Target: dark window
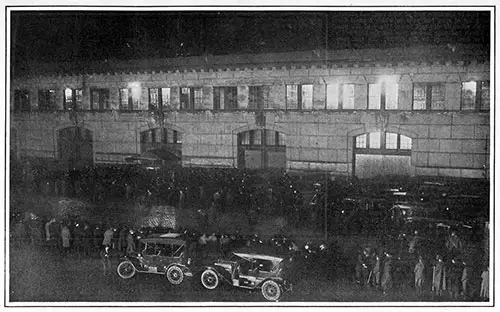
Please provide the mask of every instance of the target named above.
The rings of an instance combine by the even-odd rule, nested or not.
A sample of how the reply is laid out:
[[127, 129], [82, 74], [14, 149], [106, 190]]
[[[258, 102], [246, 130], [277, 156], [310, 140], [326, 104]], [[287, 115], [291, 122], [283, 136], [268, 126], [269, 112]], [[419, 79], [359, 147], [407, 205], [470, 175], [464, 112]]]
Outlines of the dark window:
[[109, 95], [109, 90], [107, 89], [92, 89], [90, 90], [91, 98], [91, 109], [94, 110], [98, 110], [100, 111], [105, 110], [109, 110], [110, 108]]
[[418, 110], [443, 109], [444, 105], [445, 93], [445, 87], [444, 83], [415, 83], [413, 86], [413, 109]]
[[14, 95], [14, 112], [30, 111], [31, 109], [30, 99], [28, 90], [15, 90]]
[[237, 87], [214, 87], [214, 110], [232, 110], [237, 109]]
[[38, 94], [38, 98], [39, 110], [42, 111], [50, 111], [55, 110], [57, 109], [56, 100], [56, 91], [51, 89], [52, 90], [39, 90]]
[[251, 109], [263, 109], [264, 107], [264, 90], [263, 86], [250, 86], [249, 89], [249, 101], [248, 108]]
[[63, 109], [66, 110], [76, 110], [82, 107], [82, 98], [83, 96], [82, 89], [74, 89], [66, 88], [64, 91], [64, 98]]
[[462, 110], [488, 110], [490, 106], [490, 85], [489, 81], [469, 81], [467, 82], [462, 82], [462, 86], [461, 107]]

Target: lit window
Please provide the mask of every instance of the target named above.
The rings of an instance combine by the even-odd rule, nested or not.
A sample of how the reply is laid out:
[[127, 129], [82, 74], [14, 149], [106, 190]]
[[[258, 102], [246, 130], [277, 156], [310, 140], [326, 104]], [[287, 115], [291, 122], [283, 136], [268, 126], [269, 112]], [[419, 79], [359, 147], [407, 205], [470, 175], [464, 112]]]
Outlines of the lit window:
[[385, 144], [385, 148], [388, 149], [397, 149], [398, 138], [398, 134], [394, 133], [390, 133], [388, 132], [386, 133]]
[[240, 133], [240, 138], [242, 146], [243, 145], [250, 145], [250, 131], [245, 131], [247, 132]]
[[474, 110], [476, 107], [476, 93], [477, 93], [476, 89], [477, 85], [475, 81], [470, 81], [472, 82], [463, 82], [462, 85], [462, 109], [465, 110]]
[[132, 105], [131, 90], [127, 88], [124, 88], [120, 89], [120, 109], [123, 110], [132, 110]]
[[277, 145], [280, 146], [285, 146], [285, 134], [281, 133], [278, 132], [278, 140]]
[[381, 146], [381, 136], [380, 132], [376, 132], [372, 133], [369, 133], [369, 148], [374, 149], [379, 149]]
[[261, 130], [253, 130], [253, 140], [252, 144], [255, 145], [261, 145], [262, 143], [262, 134]]
[[480, 109], [483, 110], [489, 110], [490, 106], [490, 82], [488, 81], [482, 81], [481, 84], [481, 100]]
[[383, 106], [385, 109], [390, 110], [397, 109], [398, 107], [398, 84], [390, 83], [386, 83], [385, 86], [385, 106]]
[[380, 109], [381, 101], [381, 84], [369, 84], [369, 99], [368, 108], [371, 109]]
[[412, 146], [412, 139], [407, 136], [403, 135], [400, 135], [400, 149], [409, 150], [411, 150]]
[[298, 85], [286, 85], [286, 105], [287, 109], [298, 109]]
[[271, 146], [277, 145], [276, 144], [276, 131], [270, 130], [265, 130], [266, 132], [266, 145]]
[[327, 84], [326, 87], [326, 109], [338, 109], [339, 105], [338, 96], [339, 98], [339, 85], [337, 84]]
[[165, 109], [169, 109], [172, 107], [171, 102], [171, 89], [169, 88], [161, 88], [161, 98], [162, 108]]
[[203, 97], [202, 88], [193, 88], [194, 90], [194, 103], [193, 103], [195, 108], [198, 109], [204, 108], [203, 107]]
[[155, 88], [150, 88], [149, 91], [149, 110], [155, 110], [160, 109], [159, 102], [159, 89]]
[[354, 84], [344, 84], [342, 90], [342, 109], [354, 109]]
[[74, 89], [66, 88], [64, 91], [64, 98], [63, 109], [66, 110], [72, 110], [77, 109], [82, 107], [81, 102], [82, 104], [82, 89]]
[[366, 148], [367, 146], [366, 142], [367, 136], [366, 134], [363, 134], [356, 137], [356, 142], [355, 144], [356, 148]]
[[302, 93], [301, 105], [300, 109], [308, 110], [312, 109], [313, 93], [313, 86], [312, 84], [309, 84], [305, 85], [301, 85]]

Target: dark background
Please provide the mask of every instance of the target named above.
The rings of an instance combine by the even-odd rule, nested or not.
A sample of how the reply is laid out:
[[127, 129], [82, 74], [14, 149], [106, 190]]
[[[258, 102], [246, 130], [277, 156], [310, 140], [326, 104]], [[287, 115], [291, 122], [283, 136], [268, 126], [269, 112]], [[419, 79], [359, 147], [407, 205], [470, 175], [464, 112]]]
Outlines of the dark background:
[[490, 11], [484, 11], [283, 11], [161, 11], [142, 12], [120, 11], [11, 11], [11, 61], [14, 66], [27, 62], [55, 62], [62, 61], [151, 58], [175, 57], [211, 54], [215, 55], [235, 53], [258, 53], [321, 49], [351, 49], [404, 47], [424, 45], [442, 45], [479, 44], [489, 50], [490, 34]]

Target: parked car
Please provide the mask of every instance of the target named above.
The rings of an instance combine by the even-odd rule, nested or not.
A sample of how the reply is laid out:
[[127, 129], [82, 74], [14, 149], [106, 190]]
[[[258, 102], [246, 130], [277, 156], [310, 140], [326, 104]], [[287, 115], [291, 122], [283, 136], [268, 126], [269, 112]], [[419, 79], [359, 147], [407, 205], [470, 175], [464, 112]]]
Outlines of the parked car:
[[181, 284], [186, 276], [189, 277], [194, 276], [189, 266], [193, 263], [189, 254], [192, 247], [191, 240], [178, 233], [171, 233], [161, 234], [155, 233], [143, 238], [139, 239], [138, 251], [123, 257], [117, 268], [117, 273], [121, 278], [126, 279], [133, 277], [137, 273], [149, 273], [166, 275], [167, 279], [171, 284], [176, 285]]
[[225, 283], [235, 287], [247, 289], [260, 289], [263, 297], [269, 301], [278, 301], [283, 297], [284, 293], [291, 290], [291, 283], [287, 276], [287, 271], [289, 268], [289, 259], [285, 256], [279, 256], [273, 253], [262, 253], [244, 249], [234, 253], [226, 260], [220, 259], [212, 265], [206, 267], [201, 275], [201, 283], [207, 289], [212, 290]]

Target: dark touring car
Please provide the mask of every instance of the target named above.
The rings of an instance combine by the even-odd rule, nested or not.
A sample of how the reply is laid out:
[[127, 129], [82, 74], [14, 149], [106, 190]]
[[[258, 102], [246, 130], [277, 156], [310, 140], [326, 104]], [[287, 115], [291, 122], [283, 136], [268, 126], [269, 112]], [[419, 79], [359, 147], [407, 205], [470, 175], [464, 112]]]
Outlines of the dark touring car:
[[139, 239], [139, 251], [125, 256], [119, 264], [117, 268], [117, 272], [120, 277], [126, 279], [133, 277], [137, 273], [149, 273], [166, 275], [167, 279], [171, 284], [176, 285], [181, 284], [186, 276], [189, 277], [193, 276], [190, 266], [192, 261], [188, 254], [190, 245], [190, 240], [183, 238], [182, 234], [174, 233], [168, 233], [166, 234], [153, 234], [145, 238]]
[[225, 283], [235, 287], [253, 290], [254, 289], [260, 289], [263, 297], [269, 301], [278, 301], [283, 297], [284, 293], [291, 290], [291, 283], [286, 273], [290, 259], [285, 256], [272, 255], [265, 253], [241, 250], [241, 252], [233, 252], [229, 259], [225, 260], [220, 259], [213, 264], [205, 268], [201, 275], [201, 283], [207, 289], [212, 290]]

